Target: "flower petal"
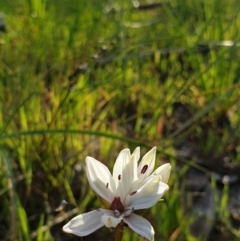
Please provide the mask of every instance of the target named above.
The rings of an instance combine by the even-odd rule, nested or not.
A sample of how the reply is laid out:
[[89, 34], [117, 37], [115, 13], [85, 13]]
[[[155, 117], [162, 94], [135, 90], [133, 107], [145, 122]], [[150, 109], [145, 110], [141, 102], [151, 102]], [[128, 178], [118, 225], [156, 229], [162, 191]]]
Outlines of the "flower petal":
[[159, 201], [159, 200], [169, 188], [167, 184], [161, 182], [161, 176], [157, 176], [151, 175], [144, 183], [144, 185], [140, 187], [137, 191], [128, 195], [127, 196], [125, 200], [125, 208], [134, 208], [134, 210], [143, 209], [149, 208]]
[[71, 220], [63, 227], [63, 231], [65, 232], [74, 234], [78, 236], [84, 236], [88, 235], [93, 232], [100, 228], [100, 227], [104, 226], [104, 223], [101, 222], [101, 219], [103, 215], [103, 212], [99, 210], [95, 210], [90, 212], [82, 214], [77, 216]]
[[116, 191], [116, 189], [114, 181], [108, 168], [103, 164], [95, 159], [91, 157], [87, 157], [86, 160], [86, 172], [89, 183], [89, 184], [94, 191], [100, 196], [108, 202], [111, 203], [115, 195]]
[[123, 220], [127, 225], [128, 223], [129, 228], [130, 228], [137, 233], [143, 237], [149, 240], [150, 241], [154, 241], [154, 235], [155, 233], [153, 228], [149, 222], [147, 220], [140, 216], [136, 214], [132, 213], [132, 214], [128, 216], [123, 218]]
[[140, 163], [138, 169], [139, 184], [147, 178], [152, 172], [154, 168], [156, 155], [156, 146], [149, 151], [149, 152], [145, 154]]
[[137, 147], [132, 154], [130, 158], [131, 158], [131, 162], [133, 162], [133, 178], [130, 190], [129, 191], [129, 192], [133, 192], [133, 191], [137, 190], [138, 186], [138, 161], [140, 157], [140, 149], [141, 148]]
[[101, 222], [104, 223], [105, 226], [109, 228], [113, 227], [114, 228], [122, 221], [122, 217], [121, 216], [119, 217], [115, 217], [113, 214], [111, 215], [105, 213], [101, 218]]
[[131, 162], [133, 162], [133, 178], [134, 180], [138, 179], [138, 172], [137, 174], [138, 166], [137, 168], [139, 157], [140, 159], [140, 149], [138, 146], [131, 155], [130, 160], [131, 158]]
[[134, 151], [131, 156], [131, 158], [134, 157], [134, 158], [138, 163], [138, 161], [140, 157], [140, 149], [138, 146]]
[[153, 175], [159, 175], [163, 178], [162, 179], [161, 181], [165, 183], [167, 183], [169, 179], [170, 176], [171, 166], [169, 163], [165, 163], [167, 164], [164, 164], [157, 168], [152, 174]]
[[133, 179], [134, 162], [131, 161], [130, 149], [125, 149], [120, 152], [114, 165], [113, 172], [113, 178], [115, 182], [117, 189], [118, 196], [121, 198], [121, 202], [124, 202], [124, 200], [127, 194], [128, 194], [131, 187], [130, 183], [132, 183]]

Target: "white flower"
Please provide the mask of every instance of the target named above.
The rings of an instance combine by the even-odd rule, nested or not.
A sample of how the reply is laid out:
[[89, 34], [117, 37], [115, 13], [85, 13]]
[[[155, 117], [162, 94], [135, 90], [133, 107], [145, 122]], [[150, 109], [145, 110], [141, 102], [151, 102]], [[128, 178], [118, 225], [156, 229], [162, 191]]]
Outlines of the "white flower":
[[107, 209], [100, 209], [79, 215], [74, 218], [63, 227], [63, 231], [80, 236], [85, 236], [105, 225], [107, 228], [116, 227], [122, 220], [130, 228], [148, 240], [154, 240], [154, 230], [150, 223], [142, 217], [133, 213], [134, 210], [145, 209], [150, 207], [157, 203], [168, 189], [167, 183], [170, 173], [171, 168], [169, 164], [162, 165], [152, 173], [155, 164], [156, 148], [154, 148], [145, 155], [138, 166], [137, 166], [140, 155], [140, 148], [137, 148], [131, 156], [130, 149], [125, 149], [121, 151], [114, 165], [113, 172], [113, 176], [107, 167], [92, 157], [86, 157], [86, 171], [88, 180], [91, 187], [101, 199]]

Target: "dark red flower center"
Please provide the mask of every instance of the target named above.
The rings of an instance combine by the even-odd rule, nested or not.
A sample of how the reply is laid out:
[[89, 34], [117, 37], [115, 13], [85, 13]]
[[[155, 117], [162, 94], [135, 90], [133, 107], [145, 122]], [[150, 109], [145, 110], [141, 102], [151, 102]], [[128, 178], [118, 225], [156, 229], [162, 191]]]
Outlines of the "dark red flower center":
[[121, 213], [125, 212], [124, 211], [124, 207], [122, 203], [121, 202], [120, 197], [115, 197], [112, 203], [111, 204], [110, 208], [112, 211], [116, 211], [116, 210], [120, 212]]

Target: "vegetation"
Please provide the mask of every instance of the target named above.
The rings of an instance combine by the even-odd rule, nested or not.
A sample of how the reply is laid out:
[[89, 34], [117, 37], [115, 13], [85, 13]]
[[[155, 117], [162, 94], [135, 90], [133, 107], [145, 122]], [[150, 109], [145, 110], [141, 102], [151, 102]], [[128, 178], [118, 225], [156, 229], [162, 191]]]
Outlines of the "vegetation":
[[[61, 228], [73, 215], [99, 207], [100, 203], [88, 185], [84, 169], [86, 155], [91, 156], [105, 163], [111, 169], [120, 150], [128, 146], [132, 151], [140, 145], [142, 155], [154, 146], [158, 146], [157, 165], [163, 162], [170, 162], [172, 166], [169, 192], [164, 196], [165, 200], [143, 214], [153, 224], [156, 234], [156, 240], [210, 240], [203, 236], [194, 237], [190, 227], [196, 217], [196, 213], [188, 211], [195, 205], [186, 202], [185, 177], [190, 167], [207, 173], [216, 205], [214, 231], [223, 234], [230, 240], [240, 239], [239, 225], [232, 221], [228, 206], [230, 188], [228, 183], [223, 183], [220, 196], [216, 176], [221, 158], [228, 156], [234, 165], [240, 162], [239, 148], [240, 122], [239, 108], [240, 86], [239, 50], [240, 2], [236, 0], [227, 3], [221, 0], [180, 0], [158, 1], [153, 4], [149, 1], [52, 0], [9, 0], [0, 2], [0, 8], [5, 16], [6, 32], [0, 32], [0, 195], [0, 240], [32, 240], [40, 241], [83, 240], [106, 240], [110, 233], [109, 229], [102, 229], [88, 237], [78, 238], [62, 233]], [[190, 156], [180, 155], [177, 150], [180, 144], [188, 150], [186, 140], [194, 145], [194, 151]], [[138, 236], [126, 229], [125, 240], [140, 240]], [[69, 203], [64, 211], [55, 210], [63, 199]], [[197, 161], [201, 158], [212, 163], [203, 165]]]

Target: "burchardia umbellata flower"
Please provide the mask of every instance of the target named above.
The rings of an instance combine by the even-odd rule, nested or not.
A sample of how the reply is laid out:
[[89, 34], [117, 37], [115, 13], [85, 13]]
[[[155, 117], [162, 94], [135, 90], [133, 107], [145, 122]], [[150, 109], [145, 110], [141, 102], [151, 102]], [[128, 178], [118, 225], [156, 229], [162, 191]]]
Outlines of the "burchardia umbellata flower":
[[86, 172], [89, 184], [98, 196], [104, 205], [105, 209], [99, 209], [79, 215], [74, 218], [63, 227], [63, 231], [80, 236], [85, 236], [93, 232], [103, 226], [110, 228], [114, 228], [123, 221], [131, 229], [148, 240], [154, 240], [154, 230], [152, 226], [147, 220], [133, 212], [136, 210], [145, 209], [150, 207], [157, 203], [168, 189], [167, 183], [170, 173], [171, 165], [167, 164], [162, 165], [153, 172], [156, 154], [156, 149], [155, 147], [146, 154], [145, 154], [138, 166], [138, 161], [140, 157], [140, 148], [137, 148], [131, 156], [130, 149], [123, 149], [118, 156], [113, 168], [113, 173], [112, 175], [107, 167], [102, 163], [91, 157], [86, 157]]

